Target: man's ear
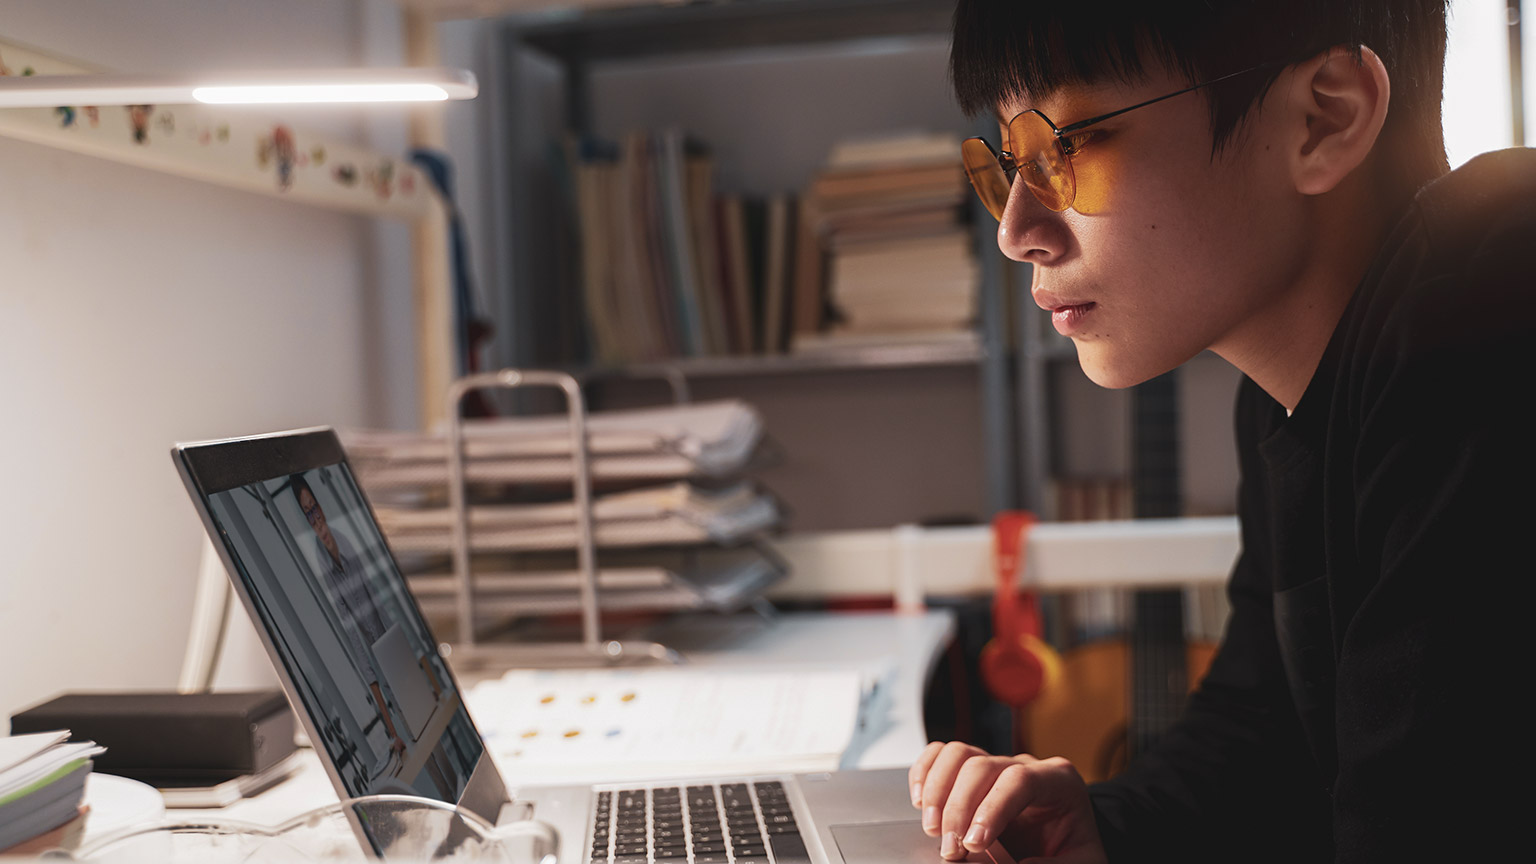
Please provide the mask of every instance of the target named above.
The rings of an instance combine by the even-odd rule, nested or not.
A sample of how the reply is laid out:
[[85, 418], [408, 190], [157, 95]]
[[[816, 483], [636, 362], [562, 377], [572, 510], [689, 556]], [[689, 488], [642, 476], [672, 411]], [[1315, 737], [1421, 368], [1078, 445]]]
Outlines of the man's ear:
[[1359, 62], [1347, 49], [1335, 48], [1292, 67], [1295, 74], [1288, 95], [1290, 115], [1298, 124], [1291, 155], [1293, 176], [1298, 192], [1312, 196], [1332, 191], [1347, 175], [1366, 160], [1379, 137], [1386, 116], [1390, 95], [1390, 79], [1379, 57], [1369, 47], [1361, 46]]

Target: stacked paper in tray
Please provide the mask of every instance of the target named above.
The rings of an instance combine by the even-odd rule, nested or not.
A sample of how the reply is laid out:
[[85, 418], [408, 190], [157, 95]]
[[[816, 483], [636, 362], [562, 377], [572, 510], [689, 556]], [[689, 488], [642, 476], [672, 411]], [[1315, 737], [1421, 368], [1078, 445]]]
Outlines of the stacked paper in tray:
[[[747, 481], [719, 491], [706, 491], [683, 481], [675, 484], [597, 496], [592, 506], [597, 547], [669, 545], [715, 542], [728, 543], [775, 526], [780, 515], [773, 499], [757, 493]], [[533, 550], [571, 548], [577, 543], [577, 508], [572, 500], [546, 504], [474, 506], [470, 511], [471, 548], [475, 550]], [[448, 508], [412, 509], [380, 506], [375, 513], [396, 552], [448, 552], [451, 548], [454, 514]]]
[[[613, 611], [637, 610], [664, 611], [695, 609], [729, 613], [744, 607], [786, 574], [781, 564], [752, 548], [683, 547], [672, 550], [624, 550], [602, 553], [597, 574], [602, 609]], [[578, 611], [581, 575], [568, 554], [548, 553], [522, 557], [518, 570], [476, 569], [476, 609], [489, 614], [551, 614]], [[409, 584], [425, 614], [453, 614], [458, 587], [455, 577], [442, 573], [416, 573], [408, 576]]]
[[[749, 603], [785, 573], [781, 561], [750, 546], [752, 541], [778, 524], [782, 514], [774, 499], [740, 476], [763, 435], [759, 414], [744, 402], [725, 401], [589, 414], [587, 444], [593, 481], [618, 490], [592, 495], [593, 542], [600, 551], [598, 581], [603, 609], [706, 609], [728, 612]], [[473, 487], [468, 515], [474, 564], [477, 609], [492, 614], [551, 613], [577, 610], [581, 577], [574, 551], [579, 543], [579, 512], [568, 491], [573, 469], [571, 432], [565, 415], [470, 421], [465, 426], [466, 474]], [[427, 613], [451, 611], [459, 583], [444, 571], [453, 546], [455, 513], [447, 504], [449, 446], [444, 435], [352, 431], [341, 435], [393, 551], [402, 557], [413, 590]], [[566, 495], [562, 500], [531, 503], [506, 501], [502, 487], [523, 493], [532, 485], [537, 496]]]
[[[588, 416], [588, 449], [593, 480], [638, 479], [670, 479], [697, 476], [725, 476], [740, 472], [762, 437], [761, 419], [755, 410], [741, 401], [724, 400], [677, 406], [595, 413]], [[571, 438], [566, 415], [470, 421], [465, 424], [466, 468], [470, 482], [528, 483], [572, 480]], [[371, 491], [403, 486], [447, 486], [449, 446], [445, 435], [353, 430], [341, 434], [359, 478]]]
[[83, 817], [82, 805], [86, 780], [93, 767], [92, 757], [106, 749], [91, 742], [67, 743], [69, 731], [58, 731], [0, 738], [0, 853], [11, 851], [41, 851], [61, 844], [65, 833]]

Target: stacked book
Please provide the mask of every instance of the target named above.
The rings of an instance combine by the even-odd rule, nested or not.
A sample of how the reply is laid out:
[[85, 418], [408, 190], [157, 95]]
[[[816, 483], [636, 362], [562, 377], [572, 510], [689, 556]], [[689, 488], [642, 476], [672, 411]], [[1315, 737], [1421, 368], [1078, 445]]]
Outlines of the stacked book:
[[781, 352], [787, 347], [792, 298], [799, 295], [797, 280], [819, 277], [820, 257], [815, 244], [799, 237], [808, 227], [800, 217], [800, 204], [790, 195], [759, 197], [716, 194], [713, 159], [705, 146], [676, 130], [631, 133], [616, 145], [587, 140], [567, 147], [579, 240], [582, 298], [593, 361], [607, 365], [680, 357]]
[[104, 752], [103, 748], [91, 742], [68, 743], [69, 731], [57, 731], [0, 738], [0, 854], [28, 854], [69, 845], [82, 834], [86, 809], [83, 803], [86, 781], [92, 770], [94, 756]]
[[797, 298], [794, 345], [796, 352], [854, 344], [973, 341], [979, 281], [974, 235], [964, 222], [969, 190], [959, 156], [959, 142], [949, 135], [912, 135], [844, 142], [833, 149], [826, 168], [814, 179], [805, 196], [814, 235], [827, 256], [827, 298], [835, 324], [828, 330], [809, 312], [815, 297]]

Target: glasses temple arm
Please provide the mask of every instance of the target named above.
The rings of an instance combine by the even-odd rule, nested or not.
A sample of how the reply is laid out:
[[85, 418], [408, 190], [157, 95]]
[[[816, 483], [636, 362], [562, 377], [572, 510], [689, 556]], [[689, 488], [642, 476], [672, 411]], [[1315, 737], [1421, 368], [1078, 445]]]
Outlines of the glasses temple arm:
[[1066, 135], [1086, 127], [1137, 109], [1151, 105], [1198, 89], [1216, 84], [1258, 70], [1284, 64], [1271, 62], [1228, 74], [1209, 81], [1203, 82], [1136, 104], [1071, 124], [1056, 130], [1057, 137]]

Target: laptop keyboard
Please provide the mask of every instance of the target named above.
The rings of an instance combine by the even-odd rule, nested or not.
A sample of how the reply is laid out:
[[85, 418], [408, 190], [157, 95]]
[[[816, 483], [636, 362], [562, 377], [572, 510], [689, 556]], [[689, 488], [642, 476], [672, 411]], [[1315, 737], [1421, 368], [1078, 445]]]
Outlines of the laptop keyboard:
[[809, 860], [782, 783], [775, 781], [630, 789], [597, 793], [589, 864], [785, 864]]

